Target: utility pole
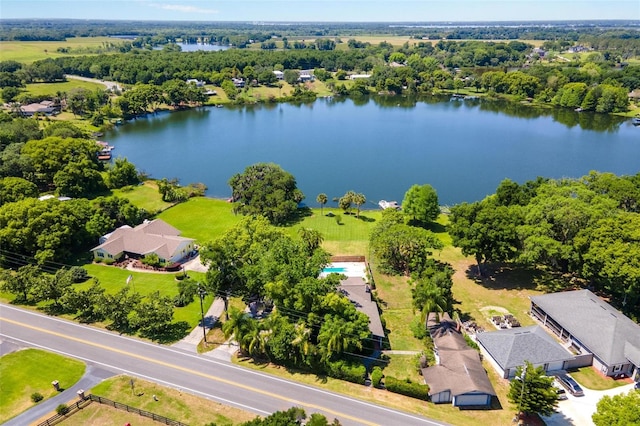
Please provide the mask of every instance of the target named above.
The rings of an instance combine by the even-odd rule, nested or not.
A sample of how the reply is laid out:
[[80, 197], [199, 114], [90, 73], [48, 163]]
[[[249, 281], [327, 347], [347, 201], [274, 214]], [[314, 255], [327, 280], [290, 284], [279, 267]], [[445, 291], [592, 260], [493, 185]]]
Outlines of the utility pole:
[[201, 322], [203, 330], [203, 332], [204, 342], [207, 343], [206, 330], [204, 317], [203, 302], [204, 296], [207, 294], [205, 289], [200, 286], [202, 285], [198, 284], [198, 292], [200, 300], [201, 314], [202, 322]]
[[521, 393], [519, 402], [518, 407], [518, 412], [516, 416], [516, 422], [519, 422], [520, 415], [522, 407], [523, 398], [525, 386], [525, 382], [526, 376], [527, 365], [525, 364], [522, 371], [520, 376], [516, 376], [516, 378], [520, 380], [522, 382]]

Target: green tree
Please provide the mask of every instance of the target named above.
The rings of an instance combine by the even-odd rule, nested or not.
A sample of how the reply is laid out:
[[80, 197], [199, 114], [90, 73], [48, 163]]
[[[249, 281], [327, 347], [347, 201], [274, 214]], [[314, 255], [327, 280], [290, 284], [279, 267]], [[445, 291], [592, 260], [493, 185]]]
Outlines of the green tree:
[[405, 215], [420, 223], [428, 223], [436, 220], [440, 212], [439, 204], [437, 194], [435, 190], [432, 186], [427, 184], [423, 185], [413, 185], [406, 193], [402, 205], [403, 210]]
[[324, 240], [322, 234], [318, 231], [314, 229], [310, 228], [301, 227], [298, 229], [298, 233], [307, 251], [308, 255], [312, 255], [315, 250], [319, 248]]
[[111, 320], [111, 324], [106, 327], [121, 332], [130, 332], [132, 329], [130, 321], [130, 313], [134, 311], [137, 306], [141, 301], [142, 297], [139, 293], [133, 292], [132, 292], [128, 286], [122, 288], [114, 294], [105, 294], [104, 303], [100, 308], [99, 313], [105, 316], [107, 319]]
[[328, 199], [327, 195], [325, 193], [321, 193], [317, 196], [316, 201], [320, 204], [321, 208], [321, 215], [323, 215], [323, 206], [327, 203]]
[[547, 376], [542, 366], [535, 367], [529, 362], [525, 360], [525, 367], [517, 367], [516, 372], [516, 378], [511, 381], [510, 387], [507, 396], [509, 401], [518, 407], [518, 411], [527, 414], [538, 414], [546, 416], [551, 415], [557, 405], [558, 397], [556, 389], [553, 383], [553, 377]]
[[108, 168], [107, 173], [106, 180], [108, 187], [112, 189], [119, 188], [129, 185], [135, 185], [139, 183], [140, 179], [137, 171], [134, 165], [125, 158], [117, 158], [112, 166]]
[[232, 191], [232, 199], [236, 204], [239, 212], [245, 215], [261, 215], [265, 217], [274, 225], [284, 224], [295, 216], [300, 202], [304, 199], [304, 195], [297, 187], [295, 178], [289, 173], [272, 163], [258, 163], [246, 168], [244, 172], [233, 176], [229, 181]]
[[104, 192], [107, 189], [102, 176], [93, 163], [85, 158], [77, 162], [70, 162], [55, 174], [53, 178], [53, 184], [55, 185], [57, 194], [74, 198], [86, 197]]
[[129, 323], [133, 328], [138, 329], [142, 336], [157, 339], [167, 330], [173, 319], [174, 310], [172, 298], [165, 296], [160, 296], [159, 290], [147, 295], [147, 297], [135, 306], [129, 316]]
[[360, 193], [357, 193], [352, 196], [352, 200], [353, 202], [356, 206], [357, 211], [356, 215], [359, 219], [360, 210], [361, 206], [365, 204], [366, 202], [366, 198], [364, 194]]
[[239, 346], [239, 349], [244, 353], [249, 353], [249, 345], [252, 332], [257, 328], [256, 321], [249, 316], [249, 314], [243, 311], [233, 308], [230, 312], [229, 319], [223, 323], [222, 329], [226, 339], [232, 336]]
[[29, 302], [29, 297], [33, 292], [41, 278], [40, 272], [37, 266], [29, 264], [19, 268], [15, 273], [9, 270], [4, 270], [0, 276], [2, 283], [1, 289], [16, 296], [16, 302], [21, 303], [25, 303]]
[[0, 206], [6, 203], [17, 201], [27, 198], [37, 198], [39, 194], [37, 186], [31, 182], [18, 177], [7, 177], [5, 178], [0, 178]]
[[299, 79], [299, 72], [295, 70], [292, 70], [288, 69], [284, 71], [284, 79], [288, 84], [293, 85], [297, 84]]
[[45, 301], [52, 300], [55, 308], [61, 307], [60, 300], [65, 293], [70, 290], [73, 284], [73, 276], [69, 270], [64, 268], [59, 270], [54, 275], [44, 275], [38, 280], [37, 280], [33, 290], [36, 301]]
[[636, 390], [630, 390], [627, 394], [623, 394], [611, 396], [606, 395], [600, 399], [597, 404], [597, 410], [592, 416], [592, 420], [596, 426], [615, 426], [640, 425], [640, 410], [637, 408], [640, 407], [640, 391]]

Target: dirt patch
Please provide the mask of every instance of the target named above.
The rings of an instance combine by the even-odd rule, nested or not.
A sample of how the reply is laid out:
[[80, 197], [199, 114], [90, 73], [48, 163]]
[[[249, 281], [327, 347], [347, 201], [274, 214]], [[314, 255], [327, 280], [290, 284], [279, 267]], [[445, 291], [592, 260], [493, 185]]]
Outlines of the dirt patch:
[[500, 313], [503, 314], [509, 314], [509, 311], [505, 308], [498, 306], [486, 306], [479, 309], [481, 312], [486, 313], [491, 311], [495, 311]]

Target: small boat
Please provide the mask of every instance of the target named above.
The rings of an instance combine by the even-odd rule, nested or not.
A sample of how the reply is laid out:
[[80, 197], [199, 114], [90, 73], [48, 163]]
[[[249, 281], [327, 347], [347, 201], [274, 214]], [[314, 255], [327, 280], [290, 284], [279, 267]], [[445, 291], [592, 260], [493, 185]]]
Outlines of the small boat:
[[631, 121], [634, 126], [640, 126], [640, 115], [637, 115], [631, 119], [633, 120]]
[[574, 109], [575, 112], [582, 112], [583, 110], [583, 109], [579, 107], [579, 108]]

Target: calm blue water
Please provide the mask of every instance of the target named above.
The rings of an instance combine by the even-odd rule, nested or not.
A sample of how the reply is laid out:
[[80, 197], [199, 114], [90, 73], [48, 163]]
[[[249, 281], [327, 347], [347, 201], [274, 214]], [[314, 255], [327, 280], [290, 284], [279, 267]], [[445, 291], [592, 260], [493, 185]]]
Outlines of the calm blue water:
[[228, 197], [231, 192], [227, 182], [232, 175], [257, 162], [275, 162], [294, 175], [310, 206], [316, 206], [315, 197], [322, 192], [327, 194], [330, 201], [350, 190], [363, 193], [367, 198], [366, 208], [376, 208], [380, 199], [401, 201], [410, 185], [429, 183], [437, 190], [441, 205], [481, 199], [494, 192], [500, 181], [507, 177], [520, 183], [541, 176], [554, 178], [583, 176], [591, 170], [608, 171], [618, 174], [634, 174], [640, 172], [640, 128], [613, 117], [562, 110], [538, 113], [530, 108], [502, 106], [487, 102], [410, 102], [408, 106], [399, 97], [397, 102], [392, 99], [362, 101], [322, 99], [307, 105], [280, 104], [267, 106], [228, 108], [209, 108], [152, 115], [118, 127], [105, 137], [116, 149], [113, 155], [126, 157], [140, 169], [157, 178], [179, 178], [182, 183], [203, 182], [208, 186], [208, 196]]
[[[175, 43], [180, 46], [182, 52], [207, 51], [220, 51], [229, 49], [231, 47], [224, 45], [211, 44], [191, 43]], [[156, 50], [162, 50], [164, 46], [158, 46], [153, 49]]]

